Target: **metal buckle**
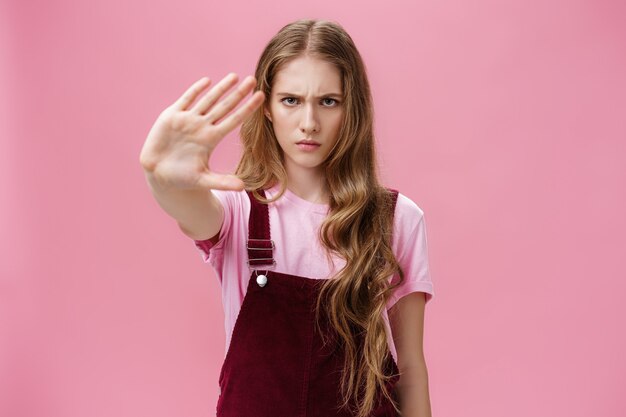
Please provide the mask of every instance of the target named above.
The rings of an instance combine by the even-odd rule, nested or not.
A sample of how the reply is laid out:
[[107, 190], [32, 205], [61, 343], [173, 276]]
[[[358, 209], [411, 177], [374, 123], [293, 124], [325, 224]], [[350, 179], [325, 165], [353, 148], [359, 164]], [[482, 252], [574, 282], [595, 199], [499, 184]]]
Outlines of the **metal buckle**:
[[251, 238], [247, 240], [249, 241], [267, 241], [271, 242], [271, 247], [267, 248], [251, 247], [247, 244], [247, 249], [260, 250], [273, 250], [275, 247], [273, 240], [269, 239], [255, 239]]
[[272, 267], [274, 267], [276, 265], [276, 261], [272, 258], [256, 258], [254, 259], [250, 259], [246, 261], [247, 264], [250, 268], [255, 269], [259, 269], [255, 267], [262, 266], [266, 266], [267, 264], [254, 265], [250, 265], [250, 262], [253, 261], [262, 261], [266, 260], [268, 261], [272, 261], [271, 266]]
[[[262, 241], [271, 243], [270, 247], [252, 247], [248, 244], [246, 245], [247, 249], [256, 250], [272, 251], [272, 258], [252, 258], [245, 261], [250, 269], [256, 269], [261, 266], [262, 267], [267, 267], [270, 263], [268, 262], [263, 263], [262, 261], [271, 261], [270, 269], [276, 266], [276, 262], [273, 257], [273, 251], [275, 247], [273, 240], [269, 239], [261, 239], [249, 238], [248, 243], [251, 241]], [[253, 265], [249, 263], [255, 261], [261, 261], [261, 263]]]

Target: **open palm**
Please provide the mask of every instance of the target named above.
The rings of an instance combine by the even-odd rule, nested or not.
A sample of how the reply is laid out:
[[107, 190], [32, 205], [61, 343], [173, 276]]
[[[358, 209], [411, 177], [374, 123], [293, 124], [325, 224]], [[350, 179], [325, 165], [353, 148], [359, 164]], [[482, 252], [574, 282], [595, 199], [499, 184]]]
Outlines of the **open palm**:
[[265, 98], [263, 91], [255, 91], [246, 102], [232, 114], [226, 115], [237, 106], [256, 85], [255, 77], [248, 76], [224, 100], [218, 101], [222, 96], [238, 79], [236, 73], [230, 73], [212, 88], [194, 104], [199, 95], [211, 84], [211, 80], [205, 77], [197, 81], [175, 102], [161, 113], [149, 132], [140, 154], [140, 162], [144, 170], [156, 180], [162, 188], [241, 190], [245, 184], [235, 175], [212, 172], [209, 166], [210, 156], [221, 140], [231, 131], [253, 113], [263, 102]]

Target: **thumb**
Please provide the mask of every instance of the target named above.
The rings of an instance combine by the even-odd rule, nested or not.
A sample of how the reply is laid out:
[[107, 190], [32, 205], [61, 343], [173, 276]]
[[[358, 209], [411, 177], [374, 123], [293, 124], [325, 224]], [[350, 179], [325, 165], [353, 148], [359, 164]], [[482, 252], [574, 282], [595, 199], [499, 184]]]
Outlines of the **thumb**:
[[220, 174], [212, 172], [208, 172], [200, 175], [197, 184], [202, 188], [208, 189], [229, 190], [240, 191], [244, 189], [245, 185], [243, 181], [240, 178], [233, 174]]

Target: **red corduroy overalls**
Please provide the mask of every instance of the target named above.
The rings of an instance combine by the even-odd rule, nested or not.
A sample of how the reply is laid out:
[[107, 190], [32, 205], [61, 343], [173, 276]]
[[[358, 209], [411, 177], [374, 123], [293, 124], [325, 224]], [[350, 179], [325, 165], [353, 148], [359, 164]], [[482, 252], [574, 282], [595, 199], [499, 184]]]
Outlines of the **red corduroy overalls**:
[[[244, 299], [234, 327], [230, 343], [219, 377], [220, 394], [216, 409], [218, 417], [307, 417], [354, 416], [346, 409], [338, 410], [341, 403], [340, 380], [344, 357], [341, 347], [336, 343], [328, 343], [323, 347], [322, 339], [316, 330], [314, 309], [321, 280], [272, 271], [268, 269], [275, 265], [273, 254], [274, 243], [271, 239], [268, 206], [258, 202], [248, 190], [251, 207], [249, 222], [248, 263], [253, 269]], [[398, 417], [392, 404], [381, 393], [378, 405], [370, 417]], [[386, 385], [396, 398], [394, 388], [399, 378], [397, 366], [389, 351], [386, 372], [392, 371], [395, 376]], [[326, 316], [322, 311], [320, 326], [325, 330], [330, 328]], [[392, 190], [394, 207], [397, 200], [397, 190]], [[259, 194], [265, 197], [264, 191], [259, 189]]]

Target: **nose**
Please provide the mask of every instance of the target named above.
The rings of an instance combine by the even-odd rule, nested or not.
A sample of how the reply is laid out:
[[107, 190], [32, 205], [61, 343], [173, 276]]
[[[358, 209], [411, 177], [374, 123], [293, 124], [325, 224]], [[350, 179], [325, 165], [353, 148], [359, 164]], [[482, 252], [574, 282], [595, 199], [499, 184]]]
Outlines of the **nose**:
[[315, 104], [307, 103], [304, 107], [301, 121], [300, 126], [302, 132], [308, 135], [312, 132], [319, 131], [319, 122], [317, 113], [315, 108]]

